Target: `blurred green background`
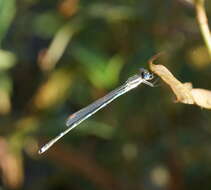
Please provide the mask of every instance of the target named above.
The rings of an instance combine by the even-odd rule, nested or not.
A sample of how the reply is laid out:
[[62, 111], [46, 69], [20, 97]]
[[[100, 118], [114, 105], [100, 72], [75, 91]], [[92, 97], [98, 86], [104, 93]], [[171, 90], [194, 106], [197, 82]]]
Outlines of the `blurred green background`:
[[[65, 129], [65, 121], [69, 114], [73, 113], [96, 100], [126, 81], [128, 77], [138, 72], [139, 67], [148, 68], [147, 60], [155, 54], [162, 51], [167, 53], [156, 62], [164, 64], [170, 69], [179, 80], [186, 82], [192, 82], [195, 87], [211, 89], [211, 62], [196, 20], [194, 6], [190, 0], [110, 0], [106, 1], [94, 0], [44, 0], [0, 0], [0, 134], [0, 168], [1, 172], [0, 189], [61, 190], [71, 189], [78, 190], [137, 190], [141, 189], [154, 190], [186, 190], [211, 189], [211, 115], [210, 111], [194, 106], [174, 103], [174, 96], [167, 86], [161, 82], [159, 87], [153, 88], [141, 86], [118, 99], [83, 123], [63, 138], [59, 142], [43, 155], [37, 155], [38, 148]], [[211, 2], [207, 0], [205, 5], [208, 17], [211, 21]]]

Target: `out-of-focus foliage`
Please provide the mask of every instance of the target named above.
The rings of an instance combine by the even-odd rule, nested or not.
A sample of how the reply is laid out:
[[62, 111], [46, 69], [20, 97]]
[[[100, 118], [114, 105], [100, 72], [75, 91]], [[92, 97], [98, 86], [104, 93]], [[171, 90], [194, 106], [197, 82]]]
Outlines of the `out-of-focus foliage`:
[[9, 28], [14, 17], [16, 12], [16, 7], [15, 2], [16, 4], [15, 0], [11, 0], [5, 1], [6, 0], [1, 0], [0, 3], [0, 27], [1, 25], [0, 32], [0, 42], [2, 42], [2, 40], [4, 37]]
[[[211, 112], [192, 105], [178, 104], [171, 103], [174, 98], [171, 92], [162, 83], [156, 88], [142, 86], [121, 97], [80, 125], [43, 155], [39, 156], [37, 152], [39, 147], [65, 129], [65, 120], [68, 115], [84, 107], [126, 81], [128, 77], [138, 72], [139, 67], [148, 67], [147, 61], [154, 54], [163, 51], [167, 52], [158, 61], [169, 68], [180, 81], [189, 81], [197, 88], [211, 89], [211, 68], [210, 59], [196, 20], [194, 6], [194, 1], [186, 0], [149, 0], [100, 1], [96, 0], [61, 0], [57, 1], [47, 0], [43, 1], [35, 0], [0, 0], [0, 108], [1, 124], [0, 153], [1, 189], [84, 189], [88, 190], [127, 189], [170, 189], [174, 190], [189, 189], [194, 190], [211, 188]], [[205, 0], [205, 5], [207, 16], [211, 21], [211, 1]]]

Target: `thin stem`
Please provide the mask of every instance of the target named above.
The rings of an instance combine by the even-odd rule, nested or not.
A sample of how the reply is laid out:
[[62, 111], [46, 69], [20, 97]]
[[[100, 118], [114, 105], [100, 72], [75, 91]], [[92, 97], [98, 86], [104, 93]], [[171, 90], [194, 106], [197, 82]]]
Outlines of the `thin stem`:
[[208, 24], [208, 19], [205, 11], [204, 4], [204, 0], [195, 0], [196, 16], [199, 24], [200, 30], [201, 32], [206, 45], [210, 56], [211, 58], [211, 36]]

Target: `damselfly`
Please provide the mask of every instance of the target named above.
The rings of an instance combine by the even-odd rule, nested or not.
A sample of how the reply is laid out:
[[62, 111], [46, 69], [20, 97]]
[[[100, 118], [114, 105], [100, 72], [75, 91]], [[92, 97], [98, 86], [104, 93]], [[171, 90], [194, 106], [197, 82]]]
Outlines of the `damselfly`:
[[139, 73], [131, 77], [122, 85], [116, 89], [112, 91], [103, 97], [97, 100], [91, 104], [84, 108], [69, 116], [66, 122], [67, 129], [54, 138], [46, 144], [39, 150], [39, 154], [43, 153], [47, 150], [56, 142], [66, 134], [82, 122], [88, 118], [99, 110], [104, 107], [118, 97], [127, 92], [135, 88], [142, 83], [146, 84], [152, 87], [154, 86], [153, 83], [152, 83], [148, 81], [154, 79], [154, 75], [147, 70], [141, 68]]

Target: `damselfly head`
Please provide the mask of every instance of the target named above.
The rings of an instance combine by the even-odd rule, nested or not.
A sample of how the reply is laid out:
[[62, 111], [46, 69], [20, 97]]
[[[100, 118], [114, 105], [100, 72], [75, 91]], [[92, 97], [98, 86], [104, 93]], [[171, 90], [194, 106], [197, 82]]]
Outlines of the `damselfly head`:
[[152, 80], [154, 77], [153, 73], [151, 73], [147, 70], [142, 68], [140, 68], [140, 72], [142, 79], [148, 80]]

